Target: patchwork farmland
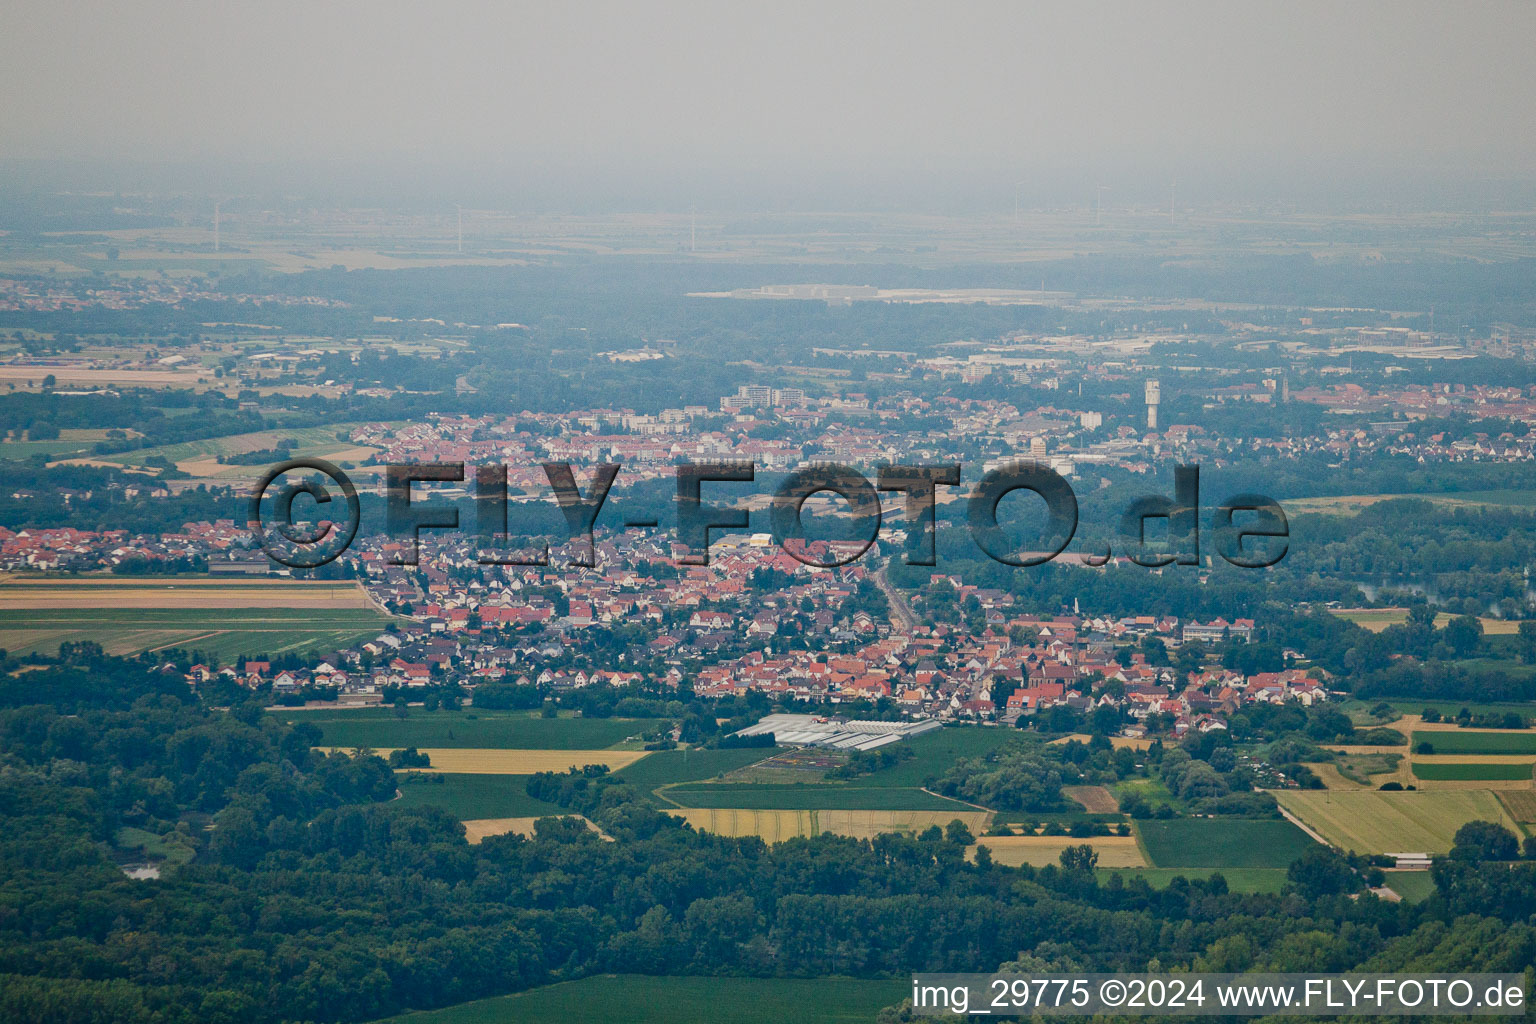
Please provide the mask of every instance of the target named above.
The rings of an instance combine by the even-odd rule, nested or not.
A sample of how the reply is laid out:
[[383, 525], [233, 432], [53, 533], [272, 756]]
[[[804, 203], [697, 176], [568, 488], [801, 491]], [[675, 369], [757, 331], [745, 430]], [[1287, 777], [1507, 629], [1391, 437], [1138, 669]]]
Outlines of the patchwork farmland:
[[1130, 836], [1103, 836], [1080, 839], [1061, 836], [991, 836], [980, 838], [977, 845], [987, 847], [995, 863], [1010, 866], [1030, 865], [1041, 866], [1057, 864], [1062, 850], [1068, 847], [1087, 844], [1099, 854], [1098, 868], [1140, 868], [1149, 866], [1135, 838]]
[[10, 578], [0, 582], [0, 646], [13, 654], [56, 654], [61, 643], [87, 641], [100, 644], [107, 654], [126, 655], [181, 647], [227, 663], [241, 656], [320, 653], [346, 646], [378, 632], [389, 622], [356, 583], [190, 578], [83, 577], [71, 579]]
[[[626, 766], [648, 755], [643, 751], [559, 749], [549, 750], [467, 748], [418, 748], [419, 752], [428, 755], [431, 767], [408, 769], [423, 774], [439, 773], [465, 775], [530, 775], [540, 772], [563, 772], [588, 765], [605, 765], [612, 771]], [[392, 748], [376, 748], [373, 752], [385, 757], [392, 752]], [[329, 752], [349, 748], [317, 748]]]
[[1471, 820], [1496, 821], [1520, 835], [1521, 831], [1492, 791], [1476, 789], [1449, 790], [1388, 792], [1370, 791], [1343, 792], [1287, 790], [1274, 793], [1283, 807], [1338, 848], [1365, 854], [1396, 852], [1446, 853], [1450, 850], [1456, 830]]

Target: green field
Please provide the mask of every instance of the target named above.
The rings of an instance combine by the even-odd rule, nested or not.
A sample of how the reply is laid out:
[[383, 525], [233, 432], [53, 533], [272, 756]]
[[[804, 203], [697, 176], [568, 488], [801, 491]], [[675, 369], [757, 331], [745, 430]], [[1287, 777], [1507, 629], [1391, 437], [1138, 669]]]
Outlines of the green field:
[[829, 1024], [870, 1024], [883, 1007], [895, 1004], [911, 993], [909, 980], [707, 978], [605, 975], [536, 989], [515, 995], [481, 1000], [439, 1010], [412, 1013], [391, 1019], [392, 1024], [517, 1024], [548, 1021], [563, 1024]]
[[1475, 714], [1501, 714], [1513, 712], [1527, 716], [1536, 715], [1536, 703], [1504, 702], [1478, 702], [1385, 698], [1380, 700], [1372, 699], [1360, 702], [1353, 702], [1346, 706], [1351, 711], [1358, 707], [1368, 708], [1380, 703], [1387, 704], [1400, 714], [1418, 714], [1427, 708], [1432, 708], [1448, 719], [1453, 719], [1463, 707]]
[[275, 608], [239, 609], [223, 608], [122, 608], [0, 609], [0, 647], [13, 655], [38, 654], [57, 655], [61, 642], [95, 641], [109, 654], [124, 655], [176, 647], [199, 652], [226, 665], [242, 655], [253, 657], [287, 654], [327, 654], [378, 634], [389, 620], [372, 609], [352, 608], [321, 609]]
[[1191, 880], [1208, 878], [1210, 874], [1219, 873], [1227, 882], [1229, 891], [1240, 893], [1279, 893], [1287, 879], [1287, 870], [1276, 868], [1223, 868], [1218, 871], [1211, 869], [1135, 868], [1100, 868], [1095, 872], [1101, 885], [1107, 882], [1110, 876], [1118, 874], [1128, 883], [1133, 879], [1142, 879], [1154, 888], [1165, 888], [1176, 876]]
[[856, 780], [860, 787], [876, 787], [913, 788], [922, 786], [927, 779], [941, 774], [958, 759], [978, 757], [1006, 745], [1022, 745], [1029, 741], [1016, 729], [955, 726], [947, 726], [940, 730], [933, 731], [905, 741], [915, 753], [913, 758]]
[[137, 852], [150, 859], [168, 861], [174, 864], [187, 864], [195, 857], [195, 850], [173, 833], [168, 836], [133, 827], [122, 827], [115, 833], [113, 843], [120, 850], [127, 852]]
[[689, 784], [664, 790], [665, 798], [681, 807], [779, 810], [976, 810], [968, 805], [917, 789], [819, 784]]
[[34, 441], [0, 441], [0, 460], [25, 460], [37, 455], [43, 455], [51, 459], [89, 455], [96, 442], [88, 441], [54, 439]]
[[774, 755], [781, 748], [739, 748], [714, 750], [705, 749], [658, 751], [618, 771], [617, 775], [647, 795], [661, 786], [706, 780], [747, 766]]
[[1131, 777], [1109, 788], [1119, 801], [1130, 795], [1137, 794], [1153, 804], [1174, 802], [1174, 797], [1161, 780], [1154, 778], [1140, 779]]
[[403, 773], [398, 776], [401, 794], [397, 806], [405, 807], [428, 806], [437, 807], [462, 820], [562, 815], [569, 812], [556, 805], [530, 797], [525, 789], [529, 776], [507, 775], [434, 774], [412, 776]]
[[354, 710], [289, 713], [289, 721], [313, 723], [322, 730], [321, 746], [387, 748], [401, 747], [572, 750], [593, 750], [613, 747], [633, 735], [655, 728], [657, 720], [561, 718], [548, 719], [526, 711], [428, 711], [412, 708], [405, 719], [400, 719], [393, 708], [371, 708]]
[[1472, 781], [1515, 780], [1530, 780], [1533, 775], [1533, 765], [1516, 763], [1435, 763], [1413, 762], [1412, 773], [1417, 778], [1430, 781], [1443, 780]]
[[1386, 885], [1400, 895], [1404, 901], [1412, 903], [1419, 902], [1435, 894], [1435, 887], [1430, 872], [1425, 871], [1386, 872]]
[[1429, 743], [1436, 754], [1506, 754], [1511, 755], [1536, 754], [1536, 733], [1515, 731], [1468, 730], [1445, 731], [1414, 731], [1411, 742], [1416, 751], [1421, 742]]
[[1316, 846], [1315, 842], [1290, 822], [1273, 819], [1220, 819], [1186, 818], [1161, 821], [1140, 821], [1136, 826], [1150, 861], [1158, 868], [1283, 868]]
[[1464, 788], [1426, 791], [1315, 791], [1287, 790], [1274, 792], [1280, 804], [1340, 849], [1365, 854], [1396, 852], [1446, 853], [1450, 850], [1456, 830], [1471, 820], [1499, 822], [1519, 834], [1519, 830], [1493, 792]]

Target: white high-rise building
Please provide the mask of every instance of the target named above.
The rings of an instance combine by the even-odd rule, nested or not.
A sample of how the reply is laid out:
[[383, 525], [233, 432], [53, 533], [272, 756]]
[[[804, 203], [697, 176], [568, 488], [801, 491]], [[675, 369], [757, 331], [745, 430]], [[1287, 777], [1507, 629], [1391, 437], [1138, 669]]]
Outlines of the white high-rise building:
[[1154, 430], [1158, 429], [1158, 407], [1160, 403], [1160, 383], [1156, 380], [1147, 380], [1145, 387], [1145, 393], [1147, 408], [1147, 430]]

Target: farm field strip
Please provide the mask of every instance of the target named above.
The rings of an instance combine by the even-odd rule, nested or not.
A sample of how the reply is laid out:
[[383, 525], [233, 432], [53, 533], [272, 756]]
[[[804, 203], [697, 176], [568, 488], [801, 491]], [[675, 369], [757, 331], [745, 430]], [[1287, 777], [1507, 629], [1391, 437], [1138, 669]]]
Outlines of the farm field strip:
[[[1122, 749], [1145, 750], [1151, 747], [1155, 741], [1150, 739], [1117, 736], [1108, 738], [1112, 746], [1116, 750]], [[1073, 740], [1084, 743], [1090, 742], [1093, 738], [1090, 734], [1073, 733], [1050, 741], [1051, 744], [1064, 744]]]
[[936, 825], [942, 828], [954, 820], [961, 820], [974, 834], [984, 829], [990, 814], [973, 810], [955, 811], [834, 810], [722, 808], [675, 808], [666, 812], [686, 821], [696, 829], [730, 837], [759, 836], [769, 843], [827, 832], [857, 838], [872, 838], [880, 833], [899, 832], [919, 832]]
[[1536, 823], [1536, 789], [1525, 791], [1503, 791], [1498, 794], [1498, 799], [1513, 820], [1523, 824]]
[[478, 844], [487, 838], [514, 832], [528, 838], [532, 838], [534, 834], [534, 824], [539, 819], [532, 817], [470, 819], [464, 821], [467, 843]]
[[778, 753], [781, 748], [767, 748], [745, 749], [659, 750], [641, 761], [621, 769], [619, 773], [621, 777], [646, 793], [661, 789], [664, 797], [665, 787], [690, 782], [699, 782], [745, 768]]
[[1527, 760], [1536, 759], [1536, 731], [1525, 730], [1491, 731], [1461, 730], [1427, 730], [1422, 725], [1412, 735], [1412, 745], [1416, 750], [1420, 743], [1428, 743], [1434, 750], [1433, 754], [1417, 755], [1416, 760], [1433, 760], [1449, 755], [1497, 755], [1511, 757], [1523, 757]]
[[330, 609], [309, 609], [278, 607], [253, 609], [210, 607], [129, 607], [114, 609], [94, 608], [25, 610], [14, 608], [0, 608], [0, 628], [24, 628], [31, 625], [40, 628], [171, 628], [212, 630], [223, 628], [264, 627], [273, 630], [361, 627], [371, 625], [382, 631], [388, 619], [370, 609], [352, 608]]
[[977, 811], [974, 806], [915, 788], [848, 786], [832, 784], [733, 784], [690, 783], [664, 789], [660, 793], [668, 802], [684, 807], [715, 808], [753, 807], [766, 810], [814, 810], [951, 811]]
[[273, 655], [337, 649], [379, 632], [388, 622], [356, 583], [273, 580], [218, 580], [206, 578], [125, 578], [94, 576], [64, 580], [47, 577], [12, 576], [0, 582], [0, 646], [16, 654], [56, 654], [60, 642], [98, 642], [107, 654], [124, 655], [182, 647], [230, 662], [242, 655]]
[[1490, 763], [1474, 762], [1452, 763], [1433, 763], [1415, 762], [1412, 767], [1412, 773], [1416, 779], [1435, 781], [1513, 781], [1520, 780], [1530, 783], [1533, 777], [1531, 763]]
[[290, 721], [312, 723], [321, 729], [320, 745], [346, 748], [367, 747], [381, 749], [411, 747], [435, 749], [458, 748], [592, 751], [612, 747], [657, 725], [655, 719], [547, 718], [520, 712], [468, 711], [410, 712], [406, 718], [397, 717], [392, 707], [349, 710], [296, 711], [287, 716]]
[[[101, 456], [103, 460], [127, 466], [143, 464], [150, 457], [165, 457], [176, 463], [203, 460], [214, 461], [220, 456], [235, 455], [274, 448], [279, 442], [290, 439], [298, 443], [292, 450], [295, 456], [312, 455], [322, 449], [337, 450], [356, 447], [350, 441], [337, 437], [342, 432], [349, 434], [361, 423], [338, 423], [326, 426], [281, 428], [176, 443]], [[223, 466], [219, 468], [240, 469], [257, 476], [264, 466]]]
[[[538, 817], [518, 817], [512, 818], [474, 819], [463, 821], [466, 831], [467, 843], [477, 844], [491, 837], [512, 833], [516, 833], [527, 838], [533, 838]], [[562, 814], [561, 817], [577, 818], [596, 834], [608, 839], [595, 824], [581, 815]]]
[[[1407, 608], [1381, 608], [1377, 609], [1335, 609], [1332, 613], [1338, 617], [1354, 623], [1371, 632], [1382, 632], [1390, 626], [1405, 623], [1407, 619]], [[1478, 617], [1485, 635], [1514, 635], [1518, 630], [1518, 622], [1514, 620]], [[1443, 628], [1452, 618], [1447, 612], [1436, 615], [1435, 628]]]
[[1450, 850], [1456, 829], [1470, 820], [1489, 820], [1511, 827], [1515, 825], [1493, 793], [1485, 789], [1386, 792], [1372, 791], [1342, 792], [1289, 790], [1273, 791], [1281, 805], [1340, 849], [1364, 853], [1411, 852], [1444, 853]]
[[729, 978], [627, 976], [603, 975], [435, 1010], [405, 1014], [379, 1024], [509, 1024], [513, 1022], [556, 1021], [565, 1024], [747, 1024], [869, 1024], [883, 1007], [900, 1002], [910, 992], [908, 983], [900, 980], [858, 980], [846, 978]]
[[0, 610], [125, 610], [156, 609], [177, 610], [274, 608], [278, 609], [373, 610], [374, 606], [357, 583], [292, 583], [276, 586], [264, 582], [255, 584], [237, 580], [222, 582], [200, 580], [195, 583], [126, 581], [113, 584], [93, 580], [82, 584], [55, 581], [48, 583], [32, 580], [10, 580], [0, 583]]
[[1536, 765], [1536, 754], [1465, 754], [1431, 755], [1415, 754], [1411, 757], [1413, 764], [1440, 765], [1494, 764], [1505, 765]]
[[263, 587], [318, 590], [353, 587], [353, 583], [346, 581], [300, 580], [282, 577], [246, 577], [224, 578], [172, 575], [150, 576], [121, 576], [104, 574], [63, 577], [42, 573], [8, 572], [0, 575], [0, 584], [7, 587], [70, 588], [103, 587], [117, 589], [156, 589], [170, 587], [180, 590], [185, 589], [256, 588]]
[[1536, 491], [1521, 489], [1493, 490], [1413, 494], [1349, 495], [1286, 499], [1284, 506], [1292, 515], [1316, 513], [1345, 516], [1357, 515], [1362, 509], [1381, 502], [1401, 500], [1419, 500], [1452, 507], [1506, 506], [1528, 507], [1536, 501]]
[[356, 610], [306, 612], [295, 610], [291, 617], [279, 616], [276, 609], [265, 611], [255, 618], [232, 609], [111, 610], [85, 609], [73, 612], [29, 613], [14, 609], [0, 610], [0, 646], [13, 654], [39, 653], [53, 655], [62, 641], [88, 641], [100, 644], [106, 653], [122, 656], [183, 646], [229, 663], [241, 655], [258, 656], [314, 651], [325, 654], [378, 634], [387, 621], [375, 613]]
[[1063, 795], [1080, 804], [1089, 813], [1118, 813], [1119, 805], [1113, 794], [1104, 786], [1063, 786], [1062, 791]]
[[[562, 772], [587, 765], [604, 764], [612, 771], [625, 767], [647, 756], [646, 751], [497, 749], [481, 748], [418, 748], [431, 760], [431, 767], [408, 769], [426, 774], [434, 773], [484, 775], [529, 775], [539, 772]], [[320, 749], [328, 753], [339, 751], [349, 753], [355, 748], [329, 747]], [[386, 757], [396, 748], [372, 748], [374, 753]]]
[[407, 769], [397, 776], [399, 788], [398, 807], [436, 807], [463, 821], [478, 819], [529, 818], [569, 813], [563, 807], [528, 796], [526, 788], [529, 777], [521, 775], [427, 773], [418, 775]]
[[1022, 744], [1023, 740], [1016, 731], [981, 727], [947, 726], [941, 730], [933, 731], [903, 742], [910, 745], [914, 757], [855, 780], [857, 787], [911, 789], [921, 787], [926, 779], [942, 773], [958, 759], [978, 757], [1001, 748]]
[[1136, 879], [1144, 880], [1155, 889], [1166, 888], [1173, 879], [1181, 877], [1190, 880], [1205, 880], [1213, 874], [1219, 874], [1228, 882], [1229, 892], [1279, 894], [1287, 880], [1287, 872], [1282, 869], [1252, 868], [1200, 869], [1138, 868], [1106, 868], [1101, 866], [1095, 871], [1101, 886], [1118, 873], [1126, 883]]
[[1230, 819], [1185, 818], [1181, 819], [1140, 821], [1136, 825], [1137, 834], [1149, 860], [1155, 867], [1212, 869], [1237, 868], [1284, 868], [1314, 847], [1315, 841], [1293, 824], [1282, 819]]
[[[1060, 852], [1068, 847], [1086, 844], [1092, 847], [1099, 855], [1097, 866], [1101, 868], [1143, 868], [1149, 866], [1134, 836], [1099, 836], [1080, 839], [1062, 836], [988, 836], [979, 838], [977, 845], [987, 847], [996, 863], [1008, 866], [1032, 865], [1041, 866], [1059, 863]], [[974, 859], [974, 847], [967, 855]]]

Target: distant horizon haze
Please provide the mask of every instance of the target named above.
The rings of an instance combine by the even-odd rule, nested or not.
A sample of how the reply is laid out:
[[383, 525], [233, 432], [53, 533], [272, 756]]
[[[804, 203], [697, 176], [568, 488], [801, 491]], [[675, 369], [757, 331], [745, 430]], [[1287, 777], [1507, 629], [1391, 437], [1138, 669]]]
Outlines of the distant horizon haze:
[[1536, 67], [1527, 50], [1536, 33], [1536, 5], [1511, 2], [1232, 5], [1191, 0], [1162, 4], [775, 4], [770, 7], [702, 4], [295, 3], [179, 5], [158, 0], [127, 6], [71, 0], [14, 6], [0, 14], [0, 169], [13, 187], [312, 192], [360, 202], [438, 197], [505, 208], [824, 209], [966, 212], [1093, 202], [1099, 184], [1107, 206], [1167, 205], [1170, 182], [1186, 201], [1532, 209], [1536, 203]]

